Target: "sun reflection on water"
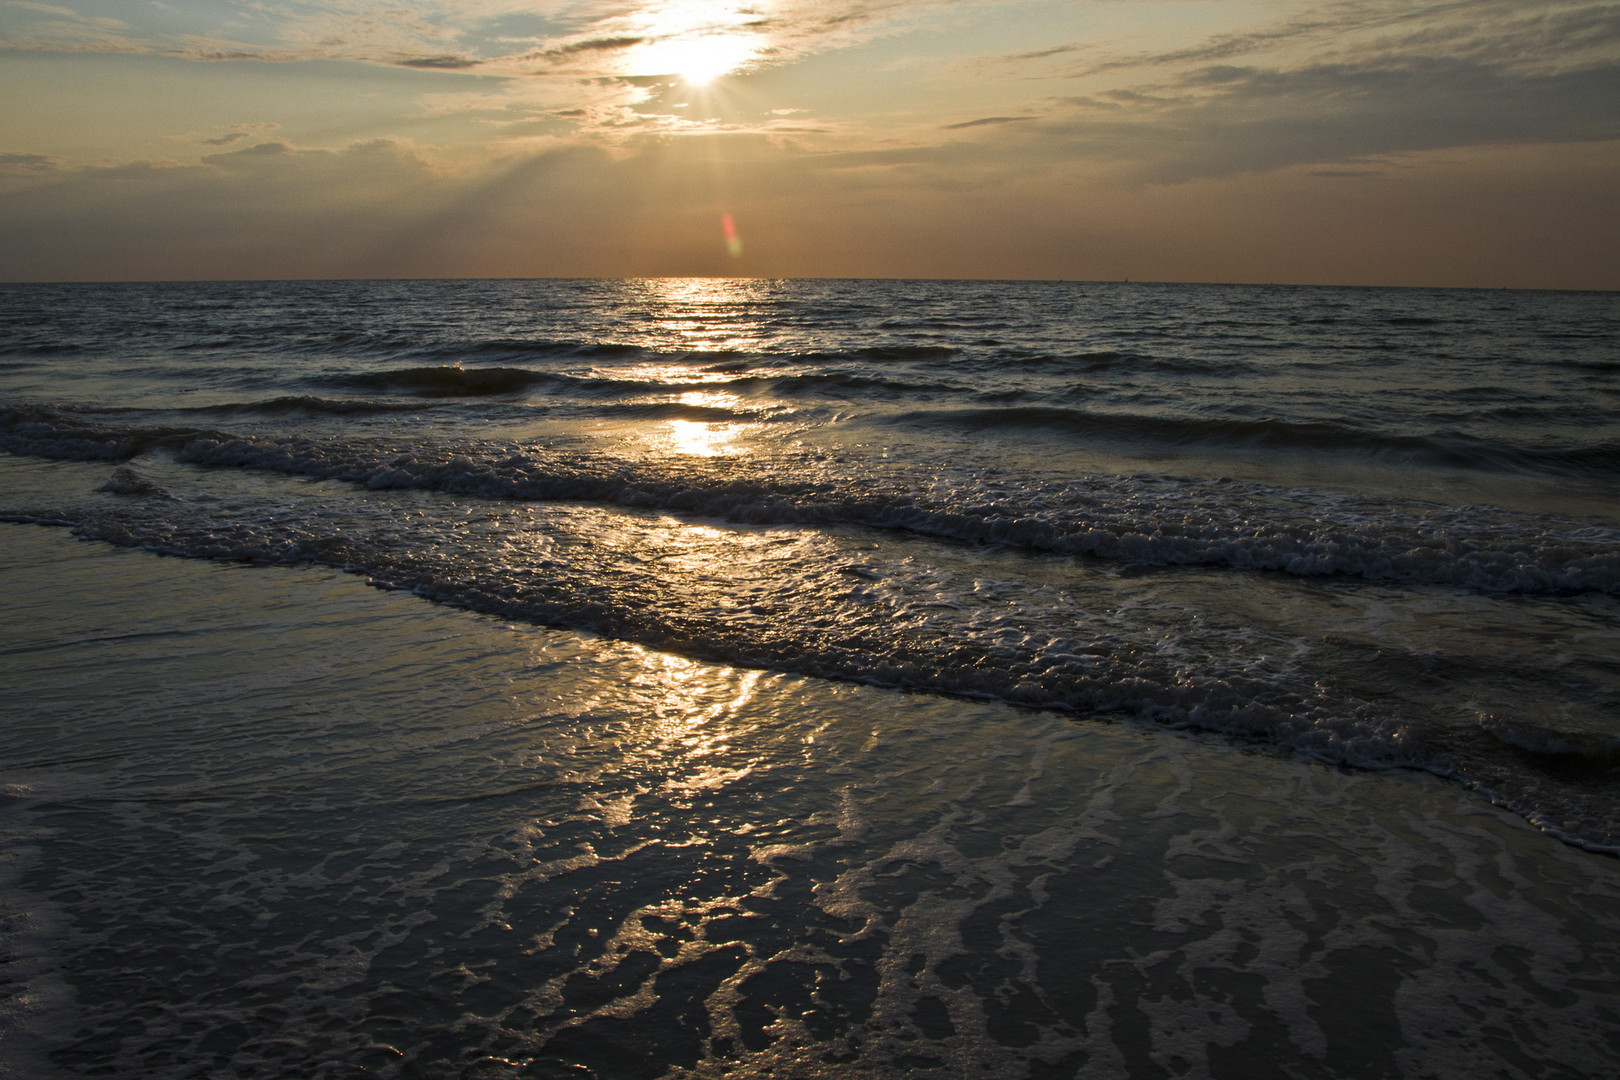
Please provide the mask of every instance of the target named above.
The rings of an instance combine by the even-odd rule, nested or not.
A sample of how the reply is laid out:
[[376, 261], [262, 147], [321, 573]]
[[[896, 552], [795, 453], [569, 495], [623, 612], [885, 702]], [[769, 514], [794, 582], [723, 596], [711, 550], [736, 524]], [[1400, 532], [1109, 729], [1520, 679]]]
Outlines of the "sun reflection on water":
[[772, 280], [720, 278], [675, 278], [671, 279], [641, 279], [624, 283], [626, 296], [644, 312], [634, 343], [666, 353], [743, 353], [768, 351], [774, 338], [767, 309], [780, 302], [783, 284]]
[[[669, 452], [690, 456], [707, 457], [731, 456], [741, 454], [745, 447], [736, 440], [742, 428], [741, 424], [685, 419], [668, 420], [668, 432], [662, 441]], [[738, 403], [737, 398], [732, 394], [698, 391], [688, 391], [679, 396], [679, 404], [699, 409], [732, 410]]]
[[640, 670], [632, 677], [628, 690], [643, 703], [646, 724], [640, 733], [641, 747], [625, 749], [661, 760], [665, 791], [694, 792], [723, 788], [750, 775], [757, 763], [758, 751], [750, 748], [749, 734], [755, 721], [744, 720], [764, 673], [757, 671], [745, 671], [693, 661], [668, 653], [633, 646], [632, 651], [641, 662]]
[[668, 445], [673, 452], [693, 456], [712, 457], [721, 456], [727, 452], [726, 442], [730, 437], [728, 426], [692, 421], [676, 420], [669, 422]]
[[[641, 403], [675, 404], [688, 414], [668, 418], [654, 428], [641, 428], [637, 439], [662, 454], [709, 458], [747, 454], [748, 415], [761, 411], [762, 402], [754, 397], [760, 376], [759, 363], [776, 373], [771, 353], [778, 348], [768, 320], [760, 318], [761, 309], [778, 303], [779, 283], [749, 279], [641, 279], [623, 285], [646, 315], [632, 343], [655, 354], [643, 363], [598, 371], [603, 378], [630, 379], [649, 388]], [[726, 389], [735, 383], [738, 393]]]

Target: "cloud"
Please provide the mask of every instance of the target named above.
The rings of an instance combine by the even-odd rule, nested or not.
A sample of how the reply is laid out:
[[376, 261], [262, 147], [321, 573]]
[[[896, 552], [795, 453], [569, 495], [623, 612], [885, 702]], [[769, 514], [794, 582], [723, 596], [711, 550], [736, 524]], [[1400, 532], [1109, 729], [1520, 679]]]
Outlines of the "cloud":
[[428, 70], [463, 70], [480, 66], [481, 61], [453, 55], [438, 55], [434, 56], [411, 57], [394, 61], [400, 66]]
[[195, 141], [208, 146], [228, 146], [252, 138], [263, 138], [282, 127], [278, 122], [254, 122], [233, 124], [230, 131], [219, 135], [200, 137]]
[[70, 20], [83, 18], [77, 12], [60, 6], [33, 2], [29, 0], [7, 0], [7, 6], [37, 13], [42, 13], [53, 17], [70, 19]]
[[561, 44], [534, 55], [536, 58], [557, 59], [595, 53], [617, 52], [643, 43], [648, 39], [642, 36], [623, 36], [600, 38], [588, 38]]
[[448, 182], [408, 145], [395, 140], [370, 140], [333, 151], [301, 148], [279, 139], [209, 155], [196, 165], [144, 160], [54, 172], [0, 198], [0, 278], [81, 276], [74, 268], [92, 268], [89, 276], [146, 278], [262, 275], [295, 277], [352, 274], [387, 261], [376, 256], [398, 244], [416, 215], [442, 198]]
[[26, 153], [0, 153], [0, 174], [23, 175], [44, 175], [60, 171], [64, 166], [60, 159], [50, 155]]
[[103, 16], [85, 15], [73, 9], [58, 5], [33, 2], [29, 0], [7, 0], [6, 6], [39, 15], [60, 23], [93, 25], [110, 28], [121, 28], [129, 26], [124, 20]]
[[1048, 59], [1055, 56], [1069, 55], [1081, 51], [1081, 46], [1074, 44], [1065, 44], [1040, 50], [1010, 54], [1003, 59], [1014, 62]]
[[117, 53], [141, 51], [142, 45], [130, 36], [131, 25], [122, 19], [85, 14], [65, 6], [14, 0], [7, 0], [4, 23], [19, 22], [19, 29], [9, 32], [0, 23], [0, 50], [35, 51], [76, 51]]
[[[919, 21], [949, 5], [945, 0], [738, 0], [716, 3], [664, 0], [571, 4], [492, 0], [472, 4], [447, 0], [291, 0], [281, 5], [246, 4], [252, 18], [233, 18], [229, 7], [209, 21], [200, 15], [182, 32], [147, 8], [131, 7], [127, 21], [81, 14], [72, 7], [10, 0], [23, 24], [12, 30], [0, 29], [0, 47], [14, 50], [140, 52], [209, 61], [252, 60], [278, 62], [337, 59], [429, 69], [459, 70], [476, 65], [509, 74], [527, 73], [532, 62], [619, 54], [628, 48], [671, 38], [746, 32], [765, 41], [754, 63], [771, 65], [827, 48], [841, 48]], [[597, 75], [642, 74], [612, 62]]]
[[[458, 173], [435, 171], [410, 144], [379, 140], [319, 151], [278, 139], [223, 153], [196, 165], [144, 161], [9, 180], [0, 194], [0, 280], [444, 276], [642, 276], [743, 273], [770, 276], [1024, 276], [1614, 286], [1612, 159], [1590, 145], [1390, 159], [1387, 182], [1280, 169], [1259, 178], [1198, 180], [1175, 186], [1101, 187], [1073, 160], [1048, 172], [1006, 172], [1002, 154], [961, 140], [938, 146], [822, 154], [760, 136], [740, 135], [714, 140], [641, 138], [615, 151], [585, 144], [561, 145]], [[720, 222], [729, 213], [750, 239], [742, 262], [726, 254]], [[1532, 202], [1512, 197], [1515, 185], [1549, 193]], [[994, 182], [975, 183], [975, 167]]]
[[[922, 251], [967, 271], [997, 243], [1007, 250], [982, 272], [1019, 266], [1015, 242], [1039, 249], [1054, 274], [1103, 227], [1081, 227], [1108, 206], [1189, 207], [1199, 198], [1223, 215], [1246, 199], [1309, 190], [1329, 227], [1339, 223], [1337, 202], [1389, 200], [1442, 160], [1503, 154], [1526, 177], [1536, 148], [1553, 148], [1613, 186], [1620, 136], [1620, 5], [1568, 0], [1327, 0], [1321, 3], [1226, 5], [1256, 21], [1142, 52], [1101, 37], [997, 56], [973, 55], [974, 35], [934, 32], [934, 20], [976, 17], [1016, 6], [921, 0], [776, 0], [688, 5], [698, 22], [657, 22], [675, 5], [627, 0], [304, 0], [205, 7], [244, 15], [236, 24], [160, 24], [132, 3], [124, 30], [70, 17], [75, 2], [0, 6], [0, 37], [11, 44], [68, 24], [53, 47], [139, 51], [210, 61], [340, 59], [374, 66], [310, 72], [341, 78], [355, 98], [280, 113], [299, 72], [256, 70], [251, 81], [273, 88], [164, 127], [83, 151], [51, 131], [0, 156], [0, 276], [341, 276], [353, 274], [936, 273]], [[767, 71], [699, 95], [640, 52], [721, 25], [759, 38], [749, 63], [782, 69], [810, 56], [921, 28], [925, 34], [800, 71]], [[721, 212], [747, 223], [750, 259], [770, 250], [821, 253], [741, 267], [711, 244]], [[162, 71], [219, 87], [244, 73], [169, 63]], [[123, 163], [78, 168], [46, 153], [66, 147]], [[333, 131], [415, 135], [315, 147]], [[140, 158], [181, 143], [193, 158], [185, 164]], [[228, 123], [239, 115], [275, 115], [289, 126]], [[1498, 206], [1480, 195], [1475, 223], [1487, 229]], [[1198, 273], [1237, 273], [1212, 254]], [[1225, 228], [1219, 215], [1205, 222], [1208, 237]]]
[[206, 156], [202, 159], [204, 164], [230, 168], [239, 166], [244, 161], [304, 153], [328, 154], [328, 151], [299, 151], [290, 144], [282, 140], [271, 140], [238, 150]]
[[[433, 169], [411, 145], [381, 139], [333, 150], [311, 149], [278, 138], [226, 149], [192, 165], [141, 160], [38, 177], [0, 197], [0, 278], [152, 278], [728, 273], [738, 270], [718, 238], [720, 216], [731, 212], [781, 250], [820, 245], [818, 222], [839, 221], [849, 203], [859, 217], [868, 198], [905, 200], [894, 174], [880, 171], [853, 178], [845, 171], [807, 167], [814, 155], [762, 136], [739, 134], [708, 140], [640, 138], [615, 151], [587, 144], [560, 145], [456, 173]], [[715, 174], [713, 154], [724, 156], [731, 179]], [[853, 229], [846, 242], [859, 248], [872, 243]]]
[[986, 126], [1025, 122], [1035, 119], [1029, 116], [993, 116], [944, 125], [946, 130], [955, 130]]
[[1325, 65], [1290, 71], [1257, 68], [1212, 79], [1195, 75], [1157, 95], [1116, 93], [1111, 101], [1067, 98], [1033, 123], [990, 129], [1004, 159], [1030, 169], [1064, 160], [1087, 160], [1117, 164], [1139, 180], [1162, 183], [1280, 169], [1299, 164], [1326, 166], [1380, 155], [1471, 146], [1620, 140], [1620, 117], [1611, 104], [1620, 99], [1620, 64], [1541, 76], [1521, 76], [1493, 66], [1429, 58], [1393, 64]]
[[1307, 6], [1306, 10], [1265, 25], [1214, 34], [1196, 44], [1160, 51], [1115, 52], [1068, 72], [1077, 78], [1120, 70], [1205, 67], [1245, 56], [1289, 57], [1294, 62], [1365, 62], [1371, 58], [1410, 55], [1441, 55], [1485, 61], [1526, 63], [1542, 67], [1591, 61], [1593, 51], [1608, 52], [1620, 37], [1620, 4], [1595, 0], [1340, 0], [1334, 3]]
[[[146, 4], [128, 5], [118, 28], [74, 12], [105, 0], [61, 0], [61, 5], [0, 6], [0, 51], [139, 54], [214, 64], [340, 61], [406, 72], [419, 83], [391, 87], [388, 93], [417, 102], [406, 112], [411, 120], [457, 113], [473, 121], [517, 128], [497, 135], [498, 140], [542, 128], [547, 135], [570, 129], [583, 137], [618, 143], [630, 132], [653, 130], [677, 133], [769, 126], [738, 121], [709, 125], [684, 118], [666, 95], [681, 76], [779, 68], [815, 55], [933, 24], [942, 14], [980, 9], [980, 0], [599, 0], [285, 0], [281, 3], [190, 4], [166, 10]], [[817, 119], [805, 128], [831, 131], [839, 125]], [[451, 81], [469, 76], [481, 79], [475, 87]]]
[[1469, 146], [1597, 141], [1620, 137], [1620, 4], [1560, 1], [1451, 0], [1439, 3], [1344, 0], [1275, 23], [1212, 36], [1199, 43], [1155, 53], [1120, 55], [1068, 71], [1088, 91], [1029, 103], [1026, 109], [1040, 118], [1013, 131], [989, 125], [984, 137], [1029, 167], [1072, 159], [1114, 163], [1139, 180], [1166, 183], [1307, 165], [1331, 166], [1386, 154]]

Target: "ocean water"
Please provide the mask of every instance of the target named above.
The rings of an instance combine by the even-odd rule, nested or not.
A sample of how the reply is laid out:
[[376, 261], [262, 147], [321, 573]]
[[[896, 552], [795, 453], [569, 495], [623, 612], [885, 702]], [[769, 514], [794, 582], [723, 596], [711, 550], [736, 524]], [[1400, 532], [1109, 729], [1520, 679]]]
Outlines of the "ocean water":
[[0, 736], [5, 808], [13, 1068], [100, 1075], [953, 1075], [1601, 1075], [1620, 1026], [1620, 549], [1620, 295], [1070, 283], [674, 281], [0, 285], [0, 503], [5, 667], [19, 713]]

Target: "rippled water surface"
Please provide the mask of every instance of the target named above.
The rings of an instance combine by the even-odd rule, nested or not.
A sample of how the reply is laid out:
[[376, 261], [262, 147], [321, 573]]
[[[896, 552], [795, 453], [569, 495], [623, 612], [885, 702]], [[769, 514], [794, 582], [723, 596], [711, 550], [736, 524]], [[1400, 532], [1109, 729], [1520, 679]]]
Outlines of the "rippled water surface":
[[[1050, 283], [681, 281], [383, 282], [0, 286], [0, 519], [57, 553], [7, 569], [8, 685], [30, 685], [2, 767], [20, 770], [18, 828], [51, 837], [22, 879], [65, 914], [82, 1042], [61, 1061], [140, 1070], [219, 1053], [240, 1076], [296, 1071], [274, 1041], [294, 1028], [342, 1061], [435, 1076], [475, 1044], [517, 1071], [582, 1064], [610, 1076], [827, 1054], [825, 1062], [1075, 1072], [1083, 1059], [1177, 1072], [1271, 1033], [1312, 1062], [1362, 1053], [1348, 1027], [1323, 1023], [1342, 975], [1413, 995], [1456, 928], [1480, 919], [1504, 949], [1456, 959], [1565, 1004], [1508, 1040], [1530, 1059], [1602, 1041], [1587, 968], [1536, 969], [1529, 954], [1571, 957], [1607, 932], [1586, 907], [1554, 946], [1517, 940], [1514, 903], [1550, 912], [1542, 868], [1515, 866], [1527, 886], [1487, 882], [1485, 851], [1545, 843], [1549, 868], [1620, 851], [1620, 298], [1611, 294]], [[111, 547], [302, 572], [191, 567], [211, 584], [150, 601], [156, 636], [97, 638], [95, 590], [138, 613], [171, 564]], [[127, 1033], [155, 986], [189, 986], [185, 1017], [234, 999], [231, 1035]], [[146, 931], [109, 929], [105, 956], [76, 935], [120, 909], [192, 941], [205, 966], [164, 951], [116, 975]], [[266, 611], [260, 639], [238, 625], [260, 590], [340, 590], [337, 606]], [[1151, 957], [1228, 926], [1215, 984], [1189, 959], [1170, 984]], [[1360, 1074], [1424, 1061], [1411, 1004]], [[363, 1025], [397, 1014], [402, 1031], [448, 1008], [466, 1016], [410, 1043]], [[59, 557], [92, 573], [52, 611]], [[1266, 934], [1294, 920], [1304, 938], [1284, 964]], [[685, 1032], [667, 1060], [635, 1039], [642, 1030]], [[331, 968], [306, 1018], [288, 988]], [[1420, 940], [1368, 929], [1394, 913], [1421, 923]], [[140, 877], [125, 859], [225, 876]], [[1073, 927], [1098, 887], [1097, 942]], [[1334, 840], [1339, 813], [1364, 816], [1353, 839]], [[1529, 823], [1522, 835], [1482, 808], [1494, 803]], [[1478, 1020], [1518, 998], [1455, 1006]], [[305, 925], [337, 890], [330, 930]], [[1196, 848], [1197, 874], [1162, 871]]]
[[684, 281], [416, 282], [3, 287], [0, 292], [0, 515], [67, 525], [83, 536], [182, 555], [342, 567], [389, 587], [535, 624], [583, 629], [696, 658], [1088, 713], [1119, 713], [1298, 750], [1338, 763], [1415, 766], [1477, 786], [1559, 836], [1608, 851], [1620, 849], [1617, 598], [1620, 585], [1620, 299], [1611, 294], [1037, 283]]

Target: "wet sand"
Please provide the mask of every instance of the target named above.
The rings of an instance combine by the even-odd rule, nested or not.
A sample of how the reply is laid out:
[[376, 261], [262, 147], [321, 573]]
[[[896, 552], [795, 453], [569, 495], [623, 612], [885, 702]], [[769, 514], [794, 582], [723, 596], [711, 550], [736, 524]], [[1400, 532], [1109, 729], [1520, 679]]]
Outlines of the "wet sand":
[[166, 558], [75, 541], [65, 531], [0, 524], [0, 650], [9, 719], [0, 728], [0, 916], [5, 950], [0, 1070], [13, 1077], [532, 1076], [1362, 1076], [1603, 1075], [1620, 1049], [1620, 861], [1563, 846], [1461, 787], [1416, 774], [1348, 771], [1174, 732], [696, 662], [648, 649], [448, 610], [329, 570], [264, 569]]

